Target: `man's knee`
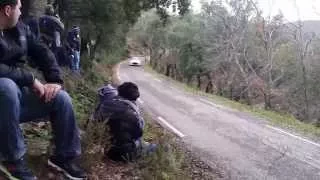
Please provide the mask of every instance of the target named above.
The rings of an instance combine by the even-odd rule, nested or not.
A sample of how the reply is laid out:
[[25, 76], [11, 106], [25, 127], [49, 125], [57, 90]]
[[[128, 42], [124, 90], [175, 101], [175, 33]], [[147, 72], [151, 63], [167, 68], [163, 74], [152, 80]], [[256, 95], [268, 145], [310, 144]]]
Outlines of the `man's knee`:
[[20, 91], [20, 90], [16, 83], [12, 80], [8, 78], [0, 78], [0, 94], [5, 97], [10, 98], [15, 98], [13, 99], [17, 98]]
[[55, 98], [55, 102], [56, 102], [58, 106], [65, 105], [71, 105], [72, 103], [71, 97], [69, 95], [66, 91], [62, 90], [60, 90], [56, 96]]

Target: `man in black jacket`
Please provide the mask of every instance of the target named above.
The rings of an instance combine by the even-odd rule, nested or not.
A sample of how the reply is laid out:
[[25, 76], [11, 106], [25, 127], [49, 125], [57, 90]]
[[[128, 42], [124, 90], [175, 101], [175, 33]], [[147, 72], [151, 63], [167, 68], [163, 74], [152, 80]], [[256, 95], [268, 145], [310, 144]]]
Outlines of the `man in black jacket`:
[[[34, 39], [28, 27], [18, 21], [20, 14], [21, 3], [20, 0], [0, 0], [0, 116], [0, 162], [15, 178], [26, 180], [34, 180], [36, 178], [25, 164], [24, 157], [26, 150], [22, 133], [19, 127], [20, 123], [28, 122], [46, 116], [50, 116], [54, 137], [55, 151], [48, 161], [48, 165], [62, 172], [71, 179], [84, 179], [86, 176], [85, 172], [81, 169], [75, 161], [80, 155], [81, 151], [80, 142], [80, 138], [70, 97], [62, 88], [63, 81], [57, 64], [54, 56], [51, 51]], [[29, 71], [24, 66], [27, 59], [31, 59], [39, 68], [43, 72], [46, 82], [41, 82]]]
[[71, 30], [68, 32], [67, 41], [71, 49], [73, 58], [72, 57], [71, 67], [72, 71], [77, 72], [81, 71], [80, 70], [80, 50], [81, 44], [80, 31], [80, 27], [76, 26], [73, 26]]
[[142, 115], [136, 102], [140, 95], [139, 90], [137, 85], [131, 82], [125, 82], [116, 89], [110, 85], [105, 86], [99, 89], [100, 103], [98, 107], [95, 112], [94, 119], [100, 121], [107, 121], [107, 125], [109, 126], [111, 137], [111, 147], [109, 151], [105, 152], [107, 156], [111, 159], [115, 161], [124, 161], [124, 162], [136, 160], [138, 158], [142, 156], [147, 155], [155, 151], [157, 147], [156, 144], [152, 144], [144, 141], [142, 135], [143, 137], [144, 120]]

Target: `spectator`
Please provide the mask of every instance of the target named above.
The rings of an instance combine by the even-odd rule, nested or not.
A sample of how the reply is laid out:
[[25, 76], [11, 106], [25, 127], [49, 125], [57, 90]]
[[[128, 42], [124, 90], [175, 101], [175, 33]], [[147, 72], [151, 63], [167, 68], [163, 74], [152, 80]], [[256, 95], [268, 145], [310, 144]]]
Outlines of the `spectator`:
[[68, 44], [69, 44], [72, 51], [72, 54], [71, 54], [73, 58], [71, 64], [71, 69], [76, 72], [79, 72], [80, 68], [80, 51], [81, 43], [80, 32], [80, 28], [77, 26], [73, 26], [73, 28], [68, 32], [68, 36], [67, 38]]
[[53, 6], [51, 5], [46, 6], [45, 15], [40, 17], [39, 20], [39, 24], [41, 35], [41, 40], [46, 44], [47, 44], [50, 49], [54, 52], [55, 52], [57, 48], [61, 47], [61, 35], [64, 30], [64, 25], [60, 20], [60, 19], [54, 12]]
[[[76, 161], [79, 157], [81, 153], [79, 130], [77, 126], [75, 116], [70, 97], [62, 88], [63, 82], [60, 71], [55, 58], [51, 51], [36, 40], [28, 27], [18, 20], [20, 15], [21, 0], [0, 0], [0, 48], [1, 52], [0, 61], [0, 112], [1, 116], [0, 121], [0, 159], [1, 163], [11, 175], [18, 179], [27, 180], [35, 180], [36, 178], [27, 166], [24, 158], [26, 151], [23, 134], [20, 128], [19, 124], [29, 122], [49, 115], [56, 149], [48, 161], [48, 165], [62, 172], [71, 179], [86, 179], [86, 173], [81, 169]], [[46, 82], [40, 82], [24, 65], [26, 62], [27, 56], [34, 61], [37, 66], [43, 72]]]
[[99, 121], [103, 121], [108, 120], [107, 125], [109, 126], [110, 132], [112, 136], [111, 145], [111, 149], [105, 154], [111, 159], [117, 161], [131, 161], [137, 159], [143, 155], [148, 154], [155, 151], [157, 145], [146, 142], [142, 140], [144, 124], [144, 120], [137, 105], [136, 106], [136, 101], [140, 95], [137, 85], [133, 83], [129, 82], [125, 82], [116, 89], [110, 85], [108, 85], [100, 89], [99, 88], [99, 93], [101, 101], [95, 113], [95, 118]]

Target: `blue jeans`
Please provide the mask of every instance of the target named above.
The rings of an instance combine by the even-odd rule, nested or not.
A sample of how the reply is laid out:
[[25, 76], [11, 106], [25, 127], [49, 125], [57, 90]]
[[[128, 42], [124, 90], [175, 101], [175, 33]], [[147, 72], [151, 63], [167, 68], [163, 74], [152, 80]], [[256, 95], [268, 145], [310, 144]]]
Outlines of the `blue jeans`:
[[20, 123], [30, 122], [36, 119], [49, 116], [52, 128], [55, 146], [55, 155], [64, 158], [73, 158], [79, 156], [81, 153], [80, 139], [79, 130], [77, 126], [73, 109], [71, 99], [65, 91], [61, 90], [57, 95], [50, 103], [46, 103], [37, 96], [29, 88], [23, 87], [25, 88], [18, 87], [16, 83], [10, 79], [6, 78], [0, 78], [0, 154], [1, 160], [13, 161], [22, 158], [26, 152], [26, 149], [22, 132], [19, 126]]
[[74, 71], [79, 71], [80, 67], [80, 51], [78, 51], [74, 50], [73, 53], [72, 65], [71, 69]]

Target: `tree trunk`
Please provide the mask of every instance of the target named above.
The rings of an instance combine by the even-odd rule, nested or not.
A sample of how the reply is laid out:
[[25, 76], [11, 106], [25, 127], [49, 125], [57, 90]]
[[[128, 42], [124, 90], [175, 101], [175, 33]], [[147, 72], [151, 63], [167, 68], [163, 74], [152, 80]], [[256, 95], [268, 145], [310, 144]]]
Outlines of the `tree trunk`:
[[211, 81], [210, 80], [206, 87], [205, 92], [208, 93], [213, 93], [213, 86]]
[[30, 16], [38, 17], [43, 15], [44, 13], [45, 6], [47, 5], [47, 0], [23, 0], [22, 2], [21, 0], [22, 6], [22, 10], [21, 8], [22, 13], [22, 17], [20, 18], [24, 19]]
[[213, 84], [212, 83], [210, 74], [207, 74], [207, 76], [209, 83], [208, 83], [205, 91], [207, 92], [205, 93], [213, 93]]
[[166, 70], [165, 75], [169, 77], [170, 77], [171, 72], [170, 74], [171, 69], [171, 65], [169, 64], [166, 65], [166, 69], [165, 72]]
[[308, 84], [307, 79], [306, 68], [303, 62], [302, 61], [302, 65], [303, 81], [303, 90], [304, 102], [305, 106], [304, 111], [304, 119], [307, 121], [309, 121], [309, 116], [310, 112], [309, 107], [308, 89]]
[[201, 75], [199, 73], [197, 76], [197, 88], [200, 89], [201, 89]]
[[21, 2], [22, 4], [22, 10], [21, 8], [22, 16], [21, 14], [22, 17], [20, 18], [25, 19], [27, 17], [28, 17], [31, 4], [31, 1], [30, 3], [31, 0], [25, 0]]
[[[249, 87], [247, 87], [247, 91], [245, 97], [246, 95], [246, 100], [248, 105], [252, 105], [251, 96], [251, 88]], [[248, 86], [249, 86], [248, 82], [247, 85]]]
[[238, 100], [237, 96], [236, 99], [233, 94], [234, 94], [234, 89], [233, 85], [230, 85], [229, 87], [229, 91], [230, 95], [229, 93], [229, 99], [233, 100], [238, 101]]
[[266, 110], [270, 110], [272, 108], [271, 101], [271, 91], [270, 87], [267, 87], [265, 92], [264, 93], [265, 108]]
[[187, 77], [187, 83], [189, 86], [192, 82], [192, 76], [188, 76], [190, 77]]

